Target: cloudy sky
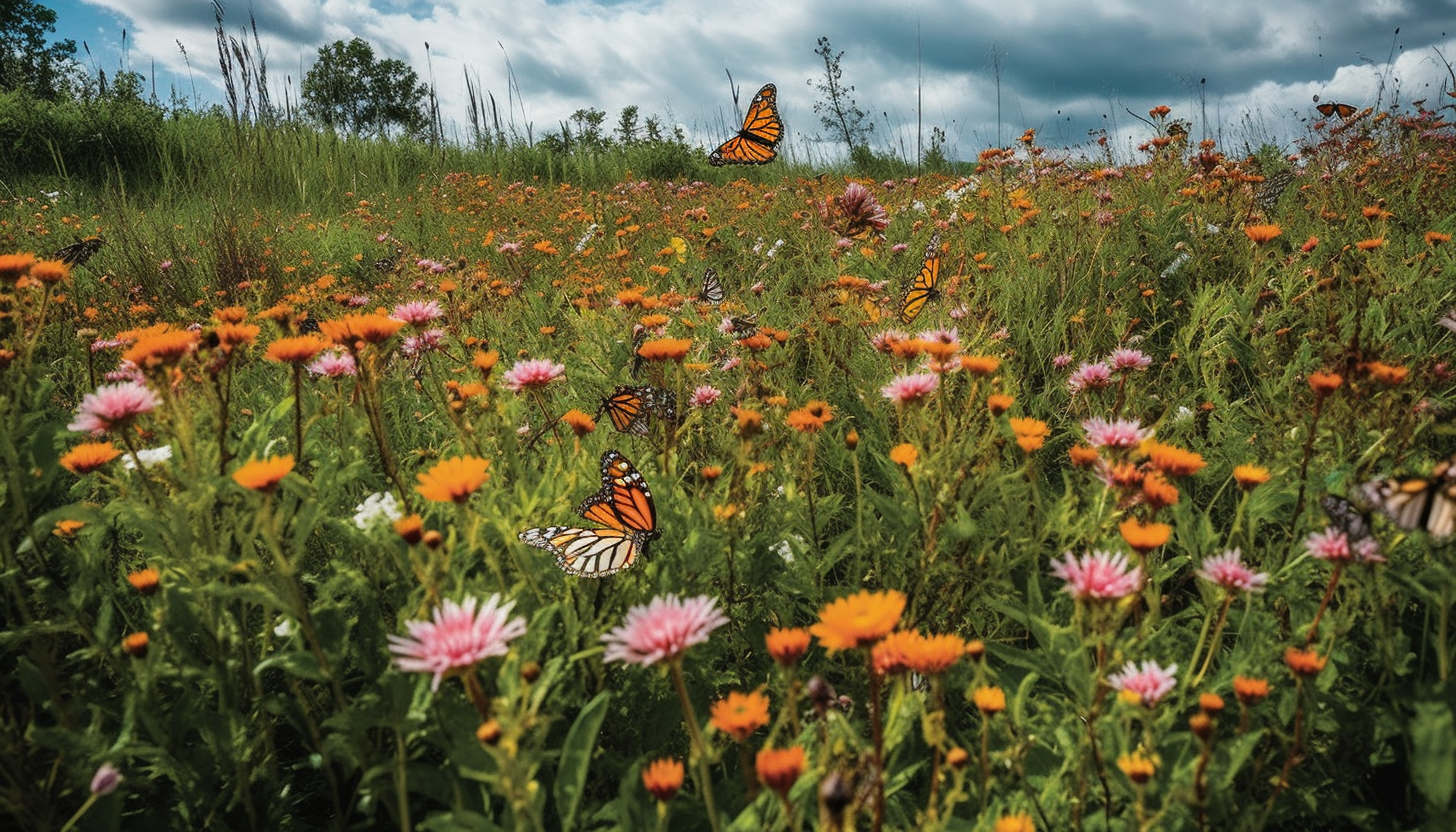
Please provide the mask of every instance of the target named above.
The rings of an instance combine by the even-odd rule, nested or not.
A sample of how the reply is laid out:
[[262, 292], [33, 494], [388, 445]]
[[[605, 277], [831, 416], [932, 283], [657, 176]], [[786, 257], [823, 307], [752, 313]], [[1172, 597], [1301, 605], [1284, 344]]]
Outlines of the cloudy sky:
[[[875, 121], [875, 147], [913, 157], [917, 131], [945, 130], [949, 155], [966, 158], [1035, 127], [1043, 145], [1060, 148], [1087, 144], [1090, 131], [1105, 129], [1122, 145], [1149, 132], [1130, 115], [1164, 103], [1191, 123], [1194, 138], [1212, 137], [1234, 152], [1269, 141], [1289, 149], [1315, 118], [1315, 99], [1365, 106], [1407, 105], [1413, 100], [1446, 103], [1454, 81], [1445, 60], [1456, 62], [1456, 0], [948, 0], [912, 3], [891, 0], [271, 0], [226, 0], [224, 29], [240, 38], [252, 14], [263, 44], [275, 100], [298, 95], [299, 80], [324, 44], [357, 36], [372, 42], [378, 55], [402, 59], [436, 84], [446, 122], [467, 122], [466, 74], [494, 99], [507, 126], [539, 138], [580, 107], [602, 109], [611, 125], [624, 105], [685, 128], [694, 143], [717, 142], [737, 128], [730, 73], [743, 105], [764, 81], [777, 83], [792, 157], [812, 161], [841, 154], [813, 112], [825, 66], [814, 53], [819, 36], [830, 38], [856, 102]], [[159, 96], [221, 101], [212, 0], [40, 0], [58, 12], [57, 37], [87, 42], [92, 67], [111, 71], [123, 64], [154, 79]]]

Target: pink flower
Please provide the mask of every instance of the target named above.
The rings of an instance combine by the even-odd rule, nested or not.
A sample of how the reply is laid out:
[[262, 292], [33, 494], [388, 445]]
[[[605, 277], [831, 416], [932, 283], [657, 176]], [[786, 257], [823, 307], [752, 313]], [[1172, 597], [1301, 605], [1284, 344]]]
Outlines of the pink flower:
[[98, 797], [113, 793], [124, 778], [116, 767], [109, 762], [105, 762], [96, 770], [90, 785], [90, 790], [92, 794]]
[[939, 377], [934, 373], [920, 373], [898, 376], [881, 388], [882, 395], [899, 405], [918, 402], [934, 392], [939, 384]]
[[427, 672], [433, 674], [432, 690], [437, 690], [444, 676], [462, 674], [471, 670], [481, 661], [490, 656], [504, 655], [508, 650], [508, 642], [526, 633], [525, 618], [519, 617], [507, 620], [515, 601], [500, 604], [500, 594], [491, 594], [477, 612], [478, 599], [468, 595], [460, 605], [448, 599], [434, 610], [431, 621], [408, 621], [409, 637], [387, 635], [396, 666], [405, 672]]
[[886, 353], [890, 351], [892, 345], [897, 342], [909, 341], [911, 337], [908, 333], [893, 329], [887, 329], [872, 336], [870, 341], [872, 348], [879, 352]]
[[741, 362], [741, 358], [738, 356], [732, 356], [724, 361], [720, 367], [720, 371], [725, 372], [735, 369]]
[[1204, 559], [1197, 572], [1198, 576], [1225, 589], [1230, 592], [1239, 591], [1254, 593], [1262, 592], [1270, 576], [1266, 573], [1255, 572], [1241, 562], [1241, 551], [1237, 548], [1226, 551], [1220, 555]]
[[352, 356], [346, 352], [335, 350], [323, 352], [312, 362], [305, 367], [311, 373], [332, 378], [355, 375], [357, 371], [357, 366]]
[[69, 430], [97, 435], [123, 427], [138, 415], [151, 411], [161, 403], [159, 398], [142, 383], [135, 381], [125, 381], [120, 383], [100, 386], [92, 393], [86, 395], [79, 407], [76, 419], [67, 426]]
[[1088, 444], [1094, 447], [1129, 448], [1135, 447], [1152, 435], [1152, 429], [1141, 428], [1140, 423], [1134, 419], [1107, 420], [1099, 418], [1093, 418], [1082, 421], [1082, 426], [1086, 434]]
[[565, 369], [564, 365], [554, 363], [549, 359], [531, 359], [516, 362], [502, 377], [503, 384], [508, 390], [518, 393], [525, 389], [540, 388], [563, 376]]
[[1165, 669], [1159, 666], [1155, 660], [1143, 661], [1140, 668], [1129, 661], [1124, 666], [1123, 670], [1108, 677], [1108, 683], [1114, 690], [1131, 692], [1138, 695], [1143, 705], [1152, 707], [1176, 686], [1175, 675], [1178, 667], [1176, 663]]
[[412, 325], [419, 326], [442, 317], [444, 313], [437, 301], [431, 300], [425, 301], [416, 300], [395, 305], [390, 317]]
[[1119, 348], [1110, 353], [1104, 362], [1119, 371], [1134, 370], [1142, 370], [1150, 366], [1152, 359], [1140, 350], [1125, 348]]
[[360, 294], [348, 297], [345, 301], [345, 305], [349, 307], [356, 308], [367, 306], [370, 302], [369, 296]]
[[1053, 367], [1057, 369], [1063, 369], [1071, 364], [1075, 357], [1068, 353], [1063, 353], [1053, 357], [1052, 362]]
[[1141, 567], [1130, 568], [1125, 554], [1094, 551], [1077, 559], [1069, 552], [1064, 553], [1063, 561], [1052, 560], [1052, 574], [1066, 581], [1063, 590], [1078, 600], [1090, 599], [1094, 600], [1119, 599], [1140, 589], [1143, 577]]
[[689, 399], [689, 406], [697, 408], [710, 406], [718, 401], [722, 394], [720, 390], [709, 385], [701, 385], [694, 389]]
[[1109, 365], [1099, 362], [1084, 362], [1071, 374], [1068, 380], [1068, 386], [1074, 394], [1081, 392], [1086, 389], [1096, 389], [1106, 387], [1111, 383], [1112, 369]]
[[918, 336], [921, 339], [934, 343], [949, 344], [958, 345], [958, 329], [953, 327], [948, 329], [934, 329], [921, 332]]
[[848, 237], [866, 230], [883, 231], [890, 223], [887, 212], [872, 193], [862, 185], [851, 181], [837, 201], [846, 225], [841, 229]]
[[401, 345], [401, 351], [405, 356], [412, 357], [428, 352], [437, 351], [442, 349], [446, 334], [444, 330], [437, 328], [433, 328], [421, 332], [419, 336], [412, 336], [405, 338]]
[[1326, 527], [1323, 532], [1312, 533], [1305, 539], [1304, 544], [1310, 555], [1318, 559], [1342, 562], [1352, 561], [1353, 557], [1348, 538], [1345, 532], [1333, 527]]
[[500, 243], [497, 249], [499, 253], [514, 255], [519, 253], [522, 249], [522, 244], [519, 242], [505, 241]]
[[648, 605], [631, 607], [620, 626], [601, 636], [601, 640], [608, 645], [603, 658], [604, 662], [621, 661], [648, 666], [663, 660], [676, 658], [693, 645], [706, 641], [712, 631], [729, 621], [716, 607], [716, 599], [703, 595], [685, 599], [671, 595], [655, 597]]

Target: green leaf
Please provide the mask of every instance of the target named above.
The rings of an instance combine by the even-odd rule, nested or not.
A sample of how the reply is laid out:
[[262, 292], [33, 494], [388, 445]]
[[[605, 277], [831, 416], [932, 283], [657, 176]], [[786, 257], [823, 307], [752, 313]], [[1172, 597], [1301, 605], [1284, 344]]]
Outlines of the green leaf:
[[596, 745], [598, 735], [606, 715], [611, 696], [610, 691], [602, 691], [581, 710], [568, 733], [562, 749], [554, 790], [557, 811], [561, 821], [562, 829], [567, 830], [575, 827], [576, 817], [583, 792], [590, 762]]
[[1429, 802], [1444, 809], [1450, 805], [1456, 781], [1456, 724], [1449, 706], [1445, 702], [1428, 701], [1415, 703], [1415, 714], [1410, 724], [1410, 734], [1412, 745], [1411, 774], [1414, 783]]

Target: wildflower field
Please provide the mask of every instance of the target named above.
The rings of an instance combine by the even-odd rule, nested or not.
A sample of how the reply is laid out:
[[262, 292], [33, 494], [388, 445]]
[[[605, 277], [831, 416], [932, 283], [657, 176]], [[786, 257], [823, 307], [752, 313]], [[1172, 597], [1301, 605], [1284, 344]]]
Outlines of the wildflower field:
[[[1294, 155], [1237, 156], [1173, 130], [1162, 107], [1136, 163], [1070, 159], [1023, 140], [982, 154], [973, 171], [869, 179], [768, 166], [647, 179], [627, 174], [604, 186], [441, 168], [386, 188], [335, 180], [323, 202], [207, 199], [181, 173], [141, 196], [124, 188], [0, 199], [0, 686], [0, 812], [21, 829], [490, 829], [1403, 830], [1452, 828], [1456, 751], [1452, 674], [1456, 499], [1452, 487], [1456, 277], [1456, 134], [1433, 112], [1368, 113], [1316, 124]], [[56, 250], [95, 233], [106, 239], [83, 264], [52, 260]]]

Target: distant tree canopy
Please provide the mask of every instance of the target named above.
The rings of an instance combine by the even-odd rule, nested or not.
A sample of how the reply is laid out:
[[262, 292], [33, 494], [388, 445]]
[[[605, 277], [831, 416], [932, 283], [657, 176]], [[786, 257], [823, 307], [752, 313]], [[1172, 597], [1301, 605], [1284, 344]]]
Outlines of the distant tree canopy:
[[371, 44], [355, 37], [347, 43], [341, 40], [320, 48], [318, 59], [308, 71], [302, 83], [303, 110], [306, 114], [333, 129], [356, 135], [386, 136], [396, 129], [412, 137], [422, 137], [429, 123], [425, 107], [428, 91], [413, 69], [398, 59], [377, 59]]
[[73, 39], [47, 43], [47, 35], [55, 31], [56, 12], [31, 0], [0, 0], [0, 91], [24, 91], [41, 98], [54, 99], [69, 91], [79, 72], [79, 67], [74, 59], [76, 47]]

